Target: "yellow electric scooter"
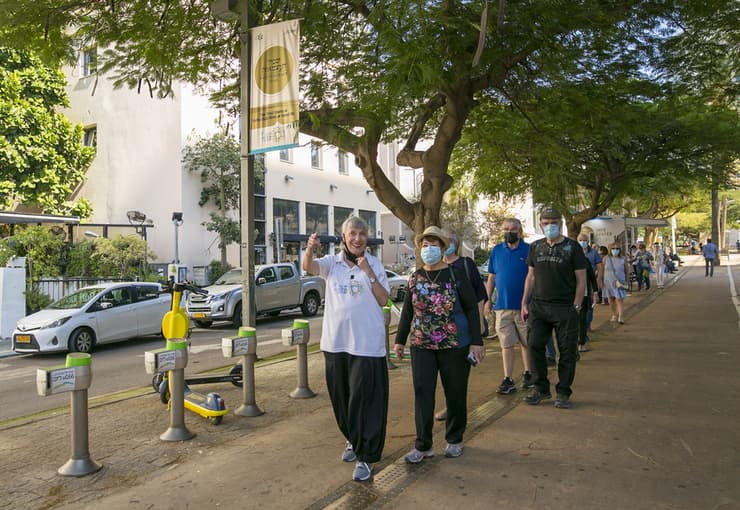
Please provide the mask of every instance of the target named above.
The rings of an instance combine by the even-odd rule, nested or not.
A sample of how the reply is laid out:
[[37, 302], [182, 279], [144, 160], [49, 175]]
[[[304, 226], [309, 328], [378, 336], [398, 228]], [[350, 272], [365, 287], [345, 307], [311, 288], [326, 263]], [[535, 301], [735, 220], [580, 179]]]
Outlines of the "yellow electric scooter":
[[[184, 309], [179, 307], [184, 289], [201, 294], [208, 294], [205, 290], [183, 283], [175, 283], [171, 280], [162, 284], [163, 291], [172, 295], [170, 311], [165, 314], [162, 321], [162, 332], [166, 340], [187, 338], [189, 334], [189, 318]], [[203, 395], [193, 391], [185, 383], [184, 400], [184, 407], [210, 420], [216, 425], [220, 424], [224, 416], [228, 413], [223, 400], [218, 394], [213, 392]], [[161, 401], [169, 406], [171, 388], [169, 382], [172, 376], [168, 375], [160, 384], [159, 391]]]

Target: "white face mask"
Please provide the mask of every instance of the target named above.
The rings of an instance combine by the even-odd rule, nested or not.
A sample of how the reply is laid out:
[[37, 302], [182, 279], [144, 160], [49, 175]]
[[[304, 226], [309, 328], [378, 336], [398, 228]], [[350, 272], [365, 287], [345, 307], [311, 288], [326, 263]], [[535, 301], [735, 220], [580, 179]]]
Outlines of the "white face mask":
[[560, 234], [560, 226], [557, 224], [547, 224], [543, 226], [543, 232], [547, 239], [552, 240], [557, 239]]
[[616, 257], [619, 256], [620, 250], [621, 249], [612, 249], [611, 251], [611, 255]]

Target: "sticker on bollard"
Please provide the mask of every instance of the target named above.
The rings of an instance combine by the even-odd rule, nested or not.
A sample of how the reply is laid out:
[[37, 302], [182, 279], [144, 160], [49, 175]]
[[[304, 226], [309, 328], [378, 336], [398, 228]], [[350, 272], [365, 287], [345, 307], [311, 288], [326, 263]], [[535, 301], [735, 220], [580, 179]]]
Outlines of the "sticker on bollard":
[[145, 363], [146, 373], [151, 374], [185, 368], [188, 362], [187, 345], [187, 341], [178, 342], [174, 342], [168, 340], [167, 345], [169, 348], [156, 349], [152, 351], [145, 351]]
[[222, 353], [224, 357], [234, 357], [243, 355], [256, 354], [256, 348], [257, 344], [256, 335], [256, 329], [251, 327], [239, 327], [239, 335], [235, 337], [228, 337], [222, 338]]
[[65, 365], [37, 369], [37, 393], [41, 396], [45, 396], [67, 392], [88, 389], [90, 386], [92, 378], [91, 369], [91, 359], [90, 354], [80, 353], [69, 354]]
[[310, 339], [310, 334], [309, 321], [302, 319], [295, 319], [292, 328], [287, 328], [282, 330], [282, 335], [283, 344], [287, 346], [307, 344]]

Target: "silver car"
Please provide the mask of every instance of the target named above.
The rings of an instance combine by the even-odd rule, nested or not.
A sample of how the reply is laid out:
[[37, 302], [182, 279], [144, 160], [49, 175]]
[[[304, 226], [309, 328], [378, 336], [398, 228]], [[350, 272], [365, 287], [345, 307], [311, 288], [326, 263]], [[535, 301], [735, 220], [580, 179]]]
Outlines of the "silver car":
[[95, 345], [148, 335], [161, 334], [161, 320], [170, 307], [170, 294], [160, 294], [161, 288], [158, 283], [134, 282], [103, 283], [80, 289], [64, 297], [41, 310], [18, 321], [13, 334], [13, 349], [19, 353], [27, 353], [65, 351], [90, 353]]
[[394, 272], [389, 270], [385, 270], [390, 290], [389, 297], [394, 301], [399, 301], [404, 299], [406, 290], [408, 285], [408, 277], [401, 276]]

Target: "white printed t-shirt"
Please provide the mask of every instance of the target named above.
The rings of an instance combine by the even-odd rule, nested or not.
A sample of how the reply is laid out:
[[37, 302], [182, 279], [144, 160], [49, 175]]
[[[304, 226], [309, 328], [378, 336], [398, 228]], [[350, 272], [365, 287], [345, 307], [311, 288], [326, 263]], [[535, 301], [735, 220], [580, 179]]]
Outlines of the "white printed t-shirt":
[[[343, 352], [357, 356], [382, 357], [386, 355], [384, 314], [371, 290], [372, 285], [366, 273], [356, 265], [350, 268], [345, 261], [344, 252], [335, 255], [328, 255], [316, 260], [319, 266], [319, 275], [326, 280], [325, 307], [323, 319], [323, 327], [320, 345], [321, 350], [334, 353]], [[365, 256], [379, 283], [389, 292], [389, 287], [385, 271], [378, 258], [366, 252]]]

